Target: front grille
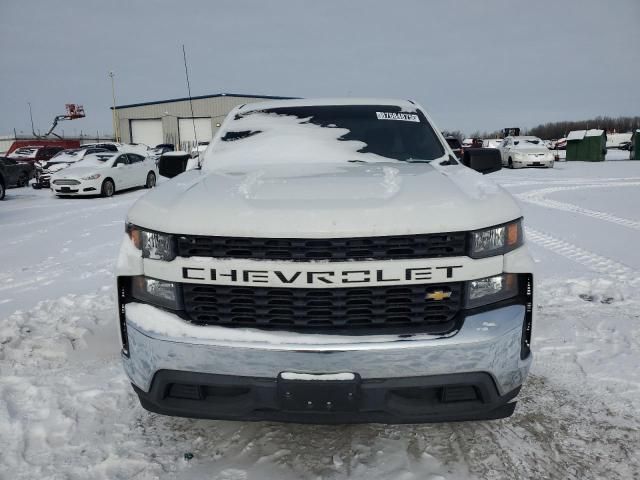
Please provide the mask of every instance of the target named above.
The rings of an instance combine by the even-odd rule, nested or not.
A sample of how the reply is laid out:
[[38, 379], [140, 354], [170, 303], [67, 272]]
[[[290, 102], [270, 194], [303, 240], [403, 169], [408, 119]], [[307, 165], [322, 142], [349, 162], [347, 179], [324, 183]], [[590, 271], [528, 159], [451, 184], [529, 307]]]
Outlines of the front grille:
[[466, 232], [461, 232], [397, 236], [342, 238], [316, 239], [266, 238], [207, 236], [179, 236], [177, 242], [178, 256], [185, 257], [197, 256], [219, 258], [265, 259], [302, 261], [317, 260], [342, 261], [349, 260], [384, 259], [383, 260], [461, 256], [466, 255]]
[[[322, 331], [326, 333], [336, 333], [346, 330], [352, 333], [356, 330], [368, 331], [375, 330], [405, 329], [409, 327], [414, 331], [438, 334], [449, 332], [455, 327], [456, 315], [461, 308], [462, 296], [462, 283], [449, 283], [438, 285], [432, 284], [422, 285], [388, 286], [364, 288], [330, 288], [326, 289], [243, 287], [215, 285], [182, 284], [184, 307], [187, 318], [197, 324], [306, 331]], [[426, 300], [426, 294], [435, 291], [449, 292], [451, 297], [441, 300]]]
[[80, 184], [80, 181], [76, 180], [68, 179], [59, 179], [52, 182], [56, 185], [76, 185]]

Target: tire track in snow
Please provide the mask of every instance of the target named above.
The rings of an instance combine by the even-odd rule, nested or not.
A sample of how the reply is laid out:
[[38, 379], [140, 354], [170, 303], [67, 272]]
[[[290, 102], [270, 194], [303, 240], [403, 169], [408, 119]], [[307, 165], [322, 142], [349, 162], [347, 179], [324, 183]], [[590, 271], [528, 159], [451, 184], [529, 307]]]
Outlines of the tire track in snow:
[[[102, 212], [122, 207], [124, 205], [133, 204], [132, 197], [127, 195], [116, 200], [108, 199], [97, 199], [98, 203], [81, 207], [74, 210], [66, 209], [59, 213], [42, 217], [30, 219], [26, 219], [23, 221], [11, 223], [0, 223], [0, 227], [4, 228], [17, 227], [23, 227], [35, 225], [43, 223], [50, 225], [59, 225], [59, 220], [69, 219], [73, 220], [83, 214], [87, 214], [91, 215], [95, 212]], [[78, 204], [83, 200], [78, 199]], [[141, 191], [142, 195], [146, 191]]]
[[552, 187], [516, 194], [516, 198], [525, 202], [544, 207], [575, 213], [620, 225], [640, 231], [640, 221], [637, 221], [615, 216], [609, 213], [585, 208], [573, 204], [550, 199], [545, 196], [556, 192], [577, 190], [589, 188], [604, 188], [626, 186], [640, 186], [640, 182], [604, 182], [606, 183], [591, 184], [557, 187]]
[[598, 184], [602, 182], [617, 182], [621, 182], [640, 181], [640, 177], [616, 177], [595, 179], [593, 178], [574, 178], [550, 180], [544, 179], [535, 180], [522, 177], [515, 177], [503, 182], [498, 180], [501, 186], [506, 187], [516, 187], [538, 185], [559, 185]]
[[595, 272], [601, 273], [619, 278], [635, 280], [640, 279], [640, 272], [628, 266], [607, 257], [602, 256], [550, 235], [525, 226], [526, 238], [536, 244], [553, 252], [576, 262]]

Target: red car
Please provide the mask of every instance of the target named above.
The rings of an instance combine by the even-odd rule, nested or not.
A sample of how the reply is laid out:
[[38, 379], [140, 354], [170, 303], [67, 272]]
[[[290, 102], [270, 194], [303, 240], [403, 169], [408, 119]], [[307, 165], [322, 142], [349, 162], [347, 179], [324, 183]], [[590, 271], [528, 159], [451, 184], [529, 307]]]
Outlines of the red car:
[[59, 152], [63, 150], [63, 147], [57, 146], [27, 146], [16, 149], [7, 156], [17, 161], [29, 163], [33, 165], [36, 161], [46, 160], [50, 159]]

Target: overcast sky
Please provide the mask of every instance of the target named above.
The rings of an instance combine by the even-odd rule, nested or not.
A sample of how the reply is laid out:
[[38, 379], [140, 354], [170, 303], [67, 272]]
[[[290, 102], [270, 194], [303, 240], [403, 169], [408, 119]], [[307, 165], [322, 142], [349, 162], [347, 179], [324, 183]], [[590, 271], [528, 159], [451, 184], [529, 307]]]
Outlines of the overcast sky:
[[287, 1], [221, 1], [45, 0], [0, 0], [0, 134], [30, 130], [27, 101], [32, 103], [35, 126], [45, 132], [55, 115], [63, 112], [65, 103], [83, 103], [88, 118], [61, 124], [66, 133], [111, 131], [111, 90], [108, 71], [115, 72], [118, 105], [186, 96], [181, 44], [186, 44], [193, 96], [223, 92], [307, 97], [324, 96], [410, 97], [423, 105], [441, 129], [491, 130], [509, 126], [530, 127], [546, 121], [584, 119], [599, 115], [640, 115], [640, 0], [595, 0]]

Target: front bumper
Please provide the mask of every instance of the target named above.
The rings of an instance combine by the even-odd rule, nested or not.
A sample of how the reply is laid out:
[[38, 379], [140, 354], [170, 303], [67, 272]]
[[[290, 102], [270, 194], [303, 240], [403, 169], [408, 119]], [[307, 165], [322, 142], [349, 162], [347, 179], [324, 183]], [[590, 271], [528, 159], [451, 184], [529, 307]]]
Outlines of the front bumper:
[[[511, 305], [466, 317], [460, 330], [447, 336], [412, 335], [385, 335], [361, 337], [333, 337], [329, 335], [301, 335], [291, 336], [218, 327], [220, 332], [234, 330], [231, 336], [191, 335], [192, 326], [184, 336], [175, 333], [182, 319], [150, 306], [131, 309], [127, 304], [126, 321], [129, 355], [123, 355], [124, 367], [145, 408], [170, 415], [224, 419], [267, 420], [328, 423], [337, 422], [415, 422], [465, 420], [509, 416], [514, 406], [508, 403], [517, 393], [529, 370], [532, 357], [520, 358], [525, 306]], [[284, 372], [319, 374], [351, 372], [359, 379], [358, 390], [361, 400], [355, 410], [346, 412], [288, 411], [278, 397], [279, 376]], [[240, 389], [237, 399], [232, 395], [205, 395], [201, 398], [172, 398], [170, 385], [174, 383], [208, 392], [230, 382]], [[476, 399], [450, 403], [437, 401], [446, 389], [461, 386], [469, 387], [478, 394]], [[142, 328], [136, 318], [151, 315], [158, 318], [158, 328]], [[404, 388], [411, 394], [397, 393]], [[172, 337], [162, 332], [173, 332]]]
[[454, 374], [431, 376], [382, 379], [361, 379], [357, 377], [352, 381], [289, 381], [282, 377], [274, 378], [240, 377], [164, 370], [157, 373], [150, 391], [146, 393], [133, 385], [143, 407], [150, 411], [167, 415], [217, 419], [259, 421], [264, 420], [303, 423], [336, 424], [353, 423], [417, 423], [470, 420], [489, 420], [507, 417], [513, 413], [516, 403], [509, 401], [517, 396], [520, 386], [500, 397], [491, 376], [485, 373]]
[[52, 191], [57, 195], [99, 195], [101, 192], [101, 179], [93, 180], [78, 180], [80, 183], [73, 185], [59, 185], [55, 184], [55, 178], [51, 186]]
[[45, 174], [41, 173], [36, 175], [34, 184], [34, 188], [49, 188], [50, 186], [50, 174]]
[[548, 160], [544, 160], [532, 158], [533, 159], [526, 158], [524, 159], [517, 159], [513, 160], [513, 163], [516, 168], [533, 167], [544, 168], [548, 168], [552, 167], [554, 163], [554, 159]]

